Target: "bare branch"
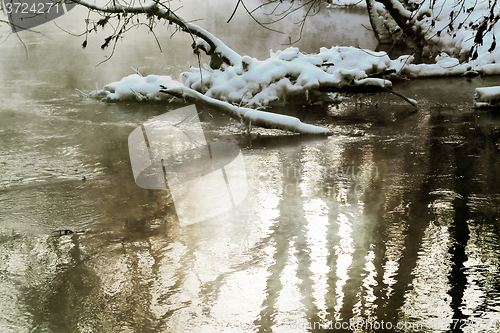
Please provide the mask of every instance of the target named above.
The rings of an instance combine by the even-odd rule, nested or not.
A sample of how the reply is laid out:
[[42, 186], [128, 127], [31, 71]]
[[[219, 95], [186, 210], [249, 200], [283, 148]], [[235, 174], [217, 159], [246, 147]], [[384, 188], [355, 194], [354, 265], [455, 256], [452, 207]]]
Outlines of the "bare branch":
[[[164, 19], [178, 26], [183, 31], [201, 38], [204, 42], [208, 44], [209, 48], [204, 50], [208, 55], [217, 54], [229, 65], [237, 65], [241, 64], [241, 56], [231, 49], [210, 33], [196, 25], [190, 23], [183, 18], [176, 14], [167, 7], [156, 0], [144, 5], [124, 5], [117, 3], [112, 5], [102, 6], [83, 0], [71, 0], [74, 2], [90, 9], [101, 13], [120, 14], [145, 14], [149, 16], [153, 16], [159, 19]], [[192, 47], [198, 47], [200, 43], [194, 43]]]

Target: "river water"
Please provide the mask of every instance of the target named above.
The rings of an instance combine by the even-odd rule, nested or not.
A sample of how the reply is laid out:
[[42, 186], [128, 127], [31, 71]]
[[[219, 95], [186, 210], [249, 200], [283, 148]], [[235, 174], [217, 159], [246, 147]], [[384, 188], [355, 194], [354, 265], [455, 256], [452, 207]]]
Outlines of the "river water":
[[[500, 78], [447, 78], [397, 83], [396, 90], [420, 101], [418, 110], [387, 94], [355, 96], [338, 105], [274, 109], [328, 128], [335, 134], [327, 138], [304, 137], [256, 129], [249, 135], [236, 132], [232, 121], [212, 109], [199, 110], [206, 139], [237, 143], [242, 150], [250, 193], [238, 208], [206, 221], [181, 228], [168, 191], [140, 189], [134, 182], [127, 145], [128, 134], [139, 124], [182, 105], [128, 103], [108, 104], [82, 97], [75, 88], [90, 90], [133, 73], [129, 66], [138, 67], [142, 74], [167, 74], [175, 77], [197, 61], [191, 54], [189, 37], [158, 29], [163, 55], [147, 30], [130, 31], [110, 60], [96, 67], [111, 52], [99, 50], [107, 31], [91, 36], [87, 50], [81, 50], [82, 38], [69, 36], [50, 23], [40, 28], [45, 35], [21, 33], [28, 49], [29, 61], [23, 45], [12, 35], [0, 48], [0, 323], [0, 332], [293, 332], [315, 331], [397, 332], [494, 331], [500, 326], [499, 197], [500, 117], [496, 111], [473, 109], [474, 87], [500, 84]], [[205, 18], [200, 23], [237, 51], [262, 59], [289, 37], [261, 29], [240, 11], [229, 25], [224, 24], [233, 9], [228, 4], [215, 11], [206, 4], [184, 2], [180, 13], [190, 19]], [[369, 23], [361, 11], [346, 9], [320, 13], [312, 18], [299, 45], [306, 53], [337, 44], [376, 48], [376, 43], [368, 31], [358, 27]], [[56, 21], [74, 33], [83, 31], [86, 11], [77, 8]], [[292, 20], [277, 26], [286, 32], [297, 32]], [[82, 232], [58, 237], [53, 231], [63, 229]]]

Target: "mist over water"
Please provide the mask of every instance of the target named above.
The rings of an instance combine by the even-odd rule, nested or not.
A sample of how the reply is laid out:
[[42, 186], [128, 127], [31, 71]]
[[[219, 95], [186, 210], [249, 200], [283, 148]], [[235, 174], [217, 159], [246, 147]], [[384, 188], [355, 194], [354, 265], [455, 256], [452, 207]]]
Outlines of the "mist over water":
[[[84, 39], [66, 35], [51, 23], [40, 27], [46, 36], [24, 32], [20, 35], [29, 50], [29, 61], [21, 43], [12, 35], [0, 48], [0, 238], [0, 332], [320, 332], [333, 330], [363, 332], [443, 332], [451, 330], [469, 332], [496, 331], [499, 324], [499, 193], [500, 118], [495, 111], [473, 109], [474, 87], [500, 84], [496, 78], [418, 80], [397, 84], [395, 90], [419, 101], [419, 111], [386, 94], [358, 96], [337, 106], [277, 108], [273, 111], [297, 116], [306, 122], [327, 127], [335, 134], [325, 139], [255, 129], [250, 136], [234, 130], [234, 122], [215, 110], [201, 109], [200, 117], [207, 141], [234, 142], [242, 149], [250, 195], [236, 209], [212, 219], [186, 227], [180, 227], [169, 191], [144, 190], [135, 185], [127, 145], [128, 134], [137, 126], [180, 105], [133, 103], [107, 104], [83, 97], [75, 88], [91, 90], [133, 73], [132, 66], [144, 74], [177, 75], [198, 63], [190, 48], [190, 37], [157, 28], [163, 54], [146, 30], [131, 30], [118, 45], [112, 59], [96, 67], [112, 51], [99, 49], [107, 30], [91, 36], [85, 51], [80, 46]], [[179, 13], [188, 19], [203, 18], [199, 23], [238, 52], [264, 60], [270, 49], [278, 50], [296, 28], [291, 20], [277, 25], [286, 35], [261, 29], [240, 10], [228, 26], [233, 1], [214, 9], [204, 2], [183, 2]], [[311, 19], [298, 46], [306, 53], [339, 44], [375, 49], [376, 40], [358, 24], [370, 25], [361, 11], [351, 10], [324, 11]], [[78, 7], [56, 21], [70, 32], [83, 32], [86, 11]], [[52, 232], [61, 228], [82, 232], [59, 237]], [[395, 329], [376, 327], [382, 323], [407, 324]], [[343, 322], [361, 323], [346, 329]]]

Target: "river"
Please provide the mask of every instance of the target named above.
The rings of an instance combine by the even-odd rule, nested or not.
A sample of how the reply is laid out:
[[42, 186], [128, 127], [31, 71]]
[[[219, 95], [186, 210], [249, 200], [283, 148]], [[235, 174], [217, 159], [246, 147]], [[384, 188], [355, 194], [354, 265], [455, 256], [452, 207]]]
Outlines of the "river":
[[[90, 90], [129, 75], [137, 66], [142, 74], [178, 75], [197, 63], [190, 48], [190, 36], [174, 35], [160, 24], [157, 31], [163, 54], [147, 29], [132, 30], [120, 41], [112, 58], [97, 67], [112, 51], [99, 49], [108, 30], [90, 36], [86, 50], [81, 48], [84, 37], [72, 37], [50, 22], [39, 28], [44, 34], [20, 33], [29, 53], [14, 35], [0, 46], [0, 304], [0, 331], [7, 332], [322, 332], [327, 331], [384, 332], [497, 331], [500, 326], [500, 229], [499, 213], [500, 117], [497, 111], [473, 108], [474, 87], [500, 85], [499, 77], [425, 79], [396, 83], [395, 90], [419, 101], [419, 110], [388, 94], [358, 95], [337, 105], [277, 108], [273, 111], [300, 117], [303, 121], [330, 128], [332, 137], [306, 137], [256, 129], [249, 135], [236, 132], [233, 121], [213, 110], [203, 109], [200, 116], [207, 141], [234, 142], [242, 149], [249, 191], [247, 197], [235, 210], [187, 227], [180, 226], [169, 191], [140, 189], [134, 182], [127, 143], [128, 136], [137, 125], [180, 106], [155, 103], [106, 103], [86, 98], [75, 89]], [[236, 51], [262, 59], [288, 42], [288, 35], [297, 37], [296, 16], [277, 25], [284, 35], [259, 28], [240, 8], [232, 22], [226, 26], [233, 2], [221, 4], [216, 11], [206, 3], [184, 1], [180, 13], [190, 19], [203, 18], [198, 24], [208, 29]], [[321, 46], [352, 45], [374, 49], [377, 41], [360, 24], [370, 26], [361, 9], [325, 10], [310, 20], [298, 45], [305, 52], [317, 52]], [[83, 31], [86, 11], [78, 7], [57, 20], [59, 25], [75, 33]], [[52, 232], [61, 229], [82, 232], [61, 236]]]

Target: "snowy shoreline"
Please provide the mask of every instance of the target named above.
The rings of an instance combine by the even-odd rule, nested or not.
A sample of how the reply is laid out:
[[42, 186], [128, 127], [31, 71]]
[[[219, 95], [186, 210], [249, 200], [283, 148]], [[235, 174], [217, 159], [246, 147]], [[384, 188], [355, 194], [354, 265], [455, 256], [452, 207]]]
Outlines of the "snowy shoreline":
[[[182, 72], [178, 81], [167, 75], [151, 75], [144, 77], [137, 73], [128, 76], [119, 81], [108, 83], [100, 90], [95, 90], [90, 93], [91, 97], [98, 98], [108, 102], [129, 100], [146, 101], [169, 101], [173, 97], [160, 92], [160, 85], [170, 88], [187, 87], [203, 94], [208, 97], [251, 108], [256, 108], [279, 104], [284, 106], [290, 97], [298, 96], [307, 100], [311, 94], [321, 88], [329, 88], [336, 91], [345, 88], [358, 89], [362, 92], [368, 88], [392, 88], [392, 79], [409, 78], [420, 78], [467, 75], [495, 75], [500, 74], [500, 64], [489, 64], [477, 67], [467, 64], [460, 64], [458, 60], [445, 54], [436, 57], [436, 64], [412, 64], [413, 56], [405, 55], [391, 61], [385, 52], [377, 52], [350, 47], [321, 48], [320, 52], [316, 54], [301, 53], [298, 48], [291, 47], [281, 51], [271, 52], [269, 59], [262, 61], [246, 56], [242, 57], [242, 64], [238, 66], [224, 66], [219, 70], [191, 68], [191, 72]], [[384, 79], [372, 77], [385, 72], [393, 72]]]

